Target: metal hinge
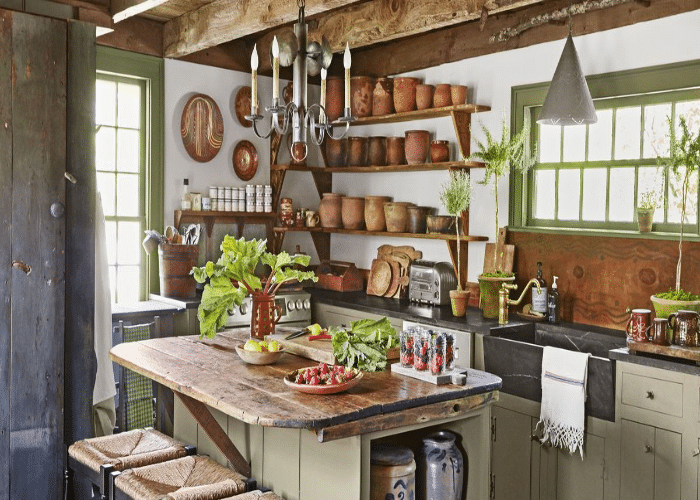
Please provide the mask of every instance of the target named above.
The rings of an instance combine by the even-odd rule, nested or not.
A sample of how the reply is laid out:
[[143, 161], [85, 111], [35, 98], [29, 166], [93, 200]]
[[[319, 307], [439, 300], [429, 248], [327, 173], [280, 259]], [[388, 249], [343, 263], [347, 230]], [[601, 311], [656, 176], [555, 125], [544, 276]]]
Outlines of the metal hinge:
[[496, 441], [496, 417], [491, 416], [491, 441], [494, 442]]
[[494, 474], [490, 474], [489, 487], [489, 499], [491, 500], [495, 500], [495, 476]]

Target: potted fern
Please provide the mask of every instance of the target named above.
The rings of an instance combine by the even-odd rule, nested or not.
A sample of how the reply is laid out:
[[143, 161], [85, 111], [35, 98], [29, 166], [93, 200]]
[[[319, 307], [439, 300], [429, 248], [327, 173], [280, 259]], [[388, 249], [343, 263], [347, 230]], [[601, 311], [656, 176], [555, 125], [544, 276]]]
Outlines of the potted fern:
[[678, 259], [676, 269], [676, 277], [675, 288], [668, 291], [651, 296], [651, 300], [654, 306], [657, 317], [666, 317], [677, 310], [694, 310], [700, 312], [700, 296], [681, 289], [681, 276], [683, 233], [686, 212], [688, 205], [688, 198], [690, 183], [694, 173], [700, 171], [700, 129], [694, 134], [690, 132], [688, 125], [684, 117], [680, 117], [680, 137], [676, 137], [672, 119], [668, 118], [670, 141], [670, 151], [668, 160], [660, 159], [661, 163], [667, 163], [681, 185], [681, 215]]
[[[481, 127], [485, 138], [484, 142], [476, 141], [477, 148], [469, 157], [473, 160], [479, 160], [485, 162], [485, 177], [479, 184], [486, 185], [492, 180], [495, 199], [495, 234], [498, 234], [499, 227], [498, 196], [498, 185], [500, 177], [509, 174], [511, 168], [522, 174], [527, 172], [535, 163], [536, 155], [529, 155], [529, 129], [527, 125], [512, 137], [506, 124], [505, 115], [502, 120], [502, 132], [500, 140], [496, 140], [487, 128], [482, 123]], [[514, 273], [505, 271], [497, 268], [495, 273], [482, 274], [478, 276], [480, 291], [480, 304], [484, 318], [498, 318], [498, 291], [504, 282], [514, 281], [515, 277]], [[496, 258], [497, 266], [501, 264], [501, 259]]]
[[460, 223], [459, 218], [462, 214], [469, 206], [471, 198], [471, 183], [469, 174], [463, 170], [452, 170], [450, 174], [449, 180], [443, 184], [439, 196], [442, 203], [446, 211], [455, 218], [455, 223], [457, 234], [457, 265], [455, 271], [457, 279], [457, 290], [450, 290], [450, 297], [453, 316], [461, 317], [465, 315], [470, 293], [462, 287], [462, 272], [460, 248]]

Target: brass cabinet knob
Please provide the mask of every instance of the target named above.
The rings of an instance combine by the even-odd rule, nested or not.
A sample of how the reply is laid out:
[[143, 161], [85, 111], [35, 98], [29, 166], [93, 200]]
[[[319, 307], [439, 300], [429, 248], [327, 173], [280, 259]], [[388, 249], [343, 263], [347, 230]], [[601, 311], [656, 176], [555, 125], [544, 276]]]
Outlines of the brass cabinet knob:
[[652, 453], [653, 451], [653, 447], [647, 444], [644, 448], [644, 453]]
[[692, 450], [692, 456], [694, 457], [698, 457], [696, 456], [700, 455], [700, 449], [698, 448], [696, 448]]
[[654, 399], [654, 395], [653, 391], [646, 391], [646, 398], [652, 400]]

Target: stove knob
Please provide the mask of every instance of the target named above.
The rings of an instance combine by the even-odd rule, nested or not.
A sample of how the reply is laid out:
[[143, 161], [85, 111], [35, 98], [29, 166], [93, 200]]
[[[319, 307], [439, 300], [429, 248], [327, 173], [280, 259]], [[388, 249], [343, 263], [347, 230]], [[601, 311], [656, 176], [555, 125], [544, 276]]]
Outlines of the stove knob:
[[242, 315], [246, 315], [248, 310], [248, 304], [249, 303], [245, 302], [241, 304], [239, 308], [240, 312]]
[[298, 310], [302, 310], [304, 309], [304, 305], [302, 300], [297, 300], [296, 303], [296, 309]]
[[303, 304], [303, 308], [307, 310], [310, 309], [311, 303], [310, 304], [310, 299], [306, 299]]
[[295, 310], [295, 303], [294, 301], [290, 301], [287, 303], [287, 307], [289, 311], [291, 311]]

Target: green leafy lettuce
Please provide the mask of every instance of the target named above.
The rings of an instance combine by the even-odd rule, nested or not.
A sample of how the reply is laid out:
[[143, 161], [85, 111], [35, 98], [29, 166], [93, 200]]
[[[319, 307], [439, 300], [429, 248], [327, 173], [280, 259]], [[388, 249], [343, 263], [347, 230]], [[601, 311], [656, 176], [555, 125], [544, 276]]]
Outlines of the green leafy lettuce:
[[334, 355], [339, 363], [349, 368], [355, 367], [367, 372], [381, 371], [386, 368], [387, 361], [386, 350], [397, 345], [399, 341], [396, 331], [391, 325], [388, 319], [385, 317], [378, 320], [366, 319], [351, 322], [351, 326], [349, 330], [338, 327], [330, 327], [329, 332], [332, 336], [332, 340]]

